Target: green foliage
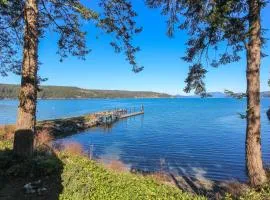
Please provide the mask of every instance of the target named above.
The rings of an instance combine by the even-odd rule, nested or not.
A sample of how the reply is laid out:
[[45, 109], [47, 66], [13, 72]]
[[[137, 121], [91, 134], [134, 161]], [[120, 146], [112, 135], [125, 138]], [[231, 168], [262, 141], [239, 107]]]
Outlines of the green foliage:
[[145, 177], [141, 175], [137, 175], [126, 172], [127, 173], [119, 173], [105, 169], [103, 166], [82, 156], [76, 156], [61, 152], [58, 156], [49, 154], [45, 152], [36, 152], [35, 156], [31, 159], [23, 159], [19, 160], [15, 157], [13, 155], [9, 145], [1, 147], [6, 151], [0, 151], [0, 176], [9, 176], [25, 178], [30, 176], [35, 178], [61, 174], [63, 190], [58, 199], [65, 200], [79, 200], [83, 199], [88, 200], [92, 199], [113, 200], [121, 200], [134, 199], [138, 200], [142, 199], [165, 200], [206, 200], [206, 198], [189, 194], [181, 191], [175, 187], [159, 183], [149, 177]]
[[241, 196], [236, 198], [233, 198], [232, 195], [228, 194], [225, 196], [224, 200], [268, 200], [270, 197], [270, 185], [268, 184], [263, 187], [256, 190], [255, 189], [251, 189]]
[[4, 5], [7, 4], [7, 0], [0, 0], [0, 5]]
[[195, 94], [203, 94], [204, 97], [206, 95], [205, 88], [205, 83], [202, 81], [205, 77], [206, 72], [207, 74], [207, 70], [205, 70], [201, 64], [197, 64], [190, 67], [189, 71], [188, 76], [185, 81], [186, 85], [187, 84], [184, 90], [187, 93], [191, 93], [189, 92], [193, 89], [195, 90]]
[[45, 151], [36, 151], [33, 157], [29, 158], [21, 158], [17, 157], [13, 154], [12, 147], [12, 139], [1, 139], [0, 142], [0, 176], [19, 177], [42, 177], [52, 175], [60, 172], [62, 167], [61, 162], [54, 154], [49, 153]]
[[[171, 97], [167, 94], [157, 93], [153, 92], [149, 92], [131, 91], [122, 91], [114, 90], [116, 91], [104, 90], [90, 90], [82, 89], [74, 87], [70, 87], [50, 86], [43, 86], [45, 87], [41, 87], [39, 92], [38, 93], [38, 97], [47, 99], [50, 98], [123, 98], [144, 97]], [[3, 98], [17, 98], [18, 96], [20, 87], [18, 85], [14, 85], [0, 84], [0, 99]]]
[[234, 93], [234, 92], [229, 90], [225, 90], [225, 94], [231, 97], [238, 99], [242, 99], [246, 97], [247, 97], [246, 93]]
[[[144, 200], [200, 200], [207, 200], [203, 197], [186, 193], [173, 186], [167, 185], [157, 182], [150, 177], [146, 177], [139, 175], [132, 174], [128, 172], [122, 173], [117, 172], [106, 169], [100, 164], [85, 157], [68, 154], [67, 152], [62, 152], [57, 155], [49, 154], [46, 152], [36, 152], [34, 158], [25, 160], [14, 157], [12, 153], [10, 144], [0, 142], [0, 176], [18, 177], [23, 178], [29, 177], [40, 178], [51, 175], [53, 176], [61, 174], [61, 180], [63, 189], [59, 197], [60, 200], [79, 200], [83, 199], [88, 200], [95, 199], [110, 200], [125, 200], [129, 199]], [[258, 190], [252, 189], [241, 196], [235, 198], [228, 194], [224, 197], [224, 200], [267, 200], [270, 196], [270, 185], [266, 185]]]
[[[86, 40], [87, 30], [83, 27], [85, 23], [90, 23], [100, 30], [113, 36], [111, 44], [118, 52], [124, 52], [126, 58], [133, 67], [133, 71], [138, 72], [144, 68], [137, 65], [135, 54], [141, 49], [133, 44], [133, 36], [141, 32], [141, 28], [137, 26], [135, 19], [137, 15], [130, 1], [126, 0], [99, 0], [97, 3], [99, 6], [96, 11], [86, 6], [79, 0], [38, 0], [38, 21], [39, 39], [46, 37], [49, 30], [57, 33], [59, 37], [58, 42], [58, 52], [61, 62], [68, 56], [75, 56], [81, 59], [85, 59], [85, 57], [91, 50], [86, 44]], [[26, 22], [23, 14], [27, 0], [0, 0], [0, 57], [0, 75], [7, 76], [10, 71], [20, 75], [21, 71], [21, 58], [24, 41], [24, 29]]]
[[[0, 139], [0, 152], [3, 151], [10, 150], [12, 147], [12, 142], [13, 141], [9, 140]], [[1, 138], [1, 133], [0, 136]]]
[[60, 199], [65, 200], [96, 199], [111, 200], [118, 199], [116, 200], [137, 199], [163, 199], [161, 200], [172, 199], [182, 200], [191, 199], [204, 199], [206, 198], [191, 195], [183, 192], [176, 188], [171, 186], [161, 184], [154, 181], [153, 179], [127, 173], [118, 173], [106, 170], [98, 164], [86, 158], [75, 156], [71, 157], [62, 156], [62, 159], [65, 165], [62, 175], [63, 185], [64, 189], [62, 194], [60, 195]]
[[26, 158], [19, 158], [13, 155], [13, 154], [12, 150], [9, 150], [10, 144], [8, 143], [0, 143], [1, 146], [4, 147], [3, 146], [7, 147], [4, 151], [0, 150], [0, 175], [2, 176], [17, 177], [42, 177], [55, 174], [61, 170], [61, 163], [58, 159], [58, 158], [52, 155], [48, 155], [47, 153], [43, 152], [36, 152], [35, 156], [32, 158], [24, 159]]
[[[249, 20], [252, 16], [249, 12], [250, 8], [249, 7], [250, 1], [246, 0], [233, 0], [219, 1], [207, 0], [203, 1], [199, 0], [179, 0], [175, 1], [167, 0], [146, 0], [148, 5], [153, 8], [162, 8], [162, 14], [168, 17], [167, 23], [168, 25], [168, 35], [173, 36], [176, 28], [187, 30], [190, 37], [186, 43], [187, 47], [186, 54], [182, 59], [190, 64], [190, 71], [186, 80], [187, 85], [184, 91], [189, 92], [195, 89], [195, 93], [206, 94], [206, 88], [204, 83], [206, 71], [204, 69], [209, 65], [213, 67], [216, 67], [239, 61], [241, 57], [241, 52], [246, 50], [249, 42], [250, 30]], [[259, 9], [265, 7], [268, 2], [269, 1], [261, 0], [258, 3]], [[263, 28], [260, 34], [260, 41], [263, 45], [266, 40], [263, 36], [264, 32]], [[198, 68], [199, 65], [201, 70], [193, 70]], [[264, 57], [265, 53], [261, 53], [262, 57]]]

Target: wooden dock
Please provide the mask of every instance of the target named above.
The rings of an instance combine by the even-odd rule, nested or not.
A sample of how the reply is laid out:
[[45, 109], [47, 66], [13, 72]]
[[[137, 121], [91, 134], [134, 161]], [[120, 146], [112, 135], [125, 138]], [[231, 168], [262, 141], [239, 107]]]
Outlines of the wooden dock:
[[133, 117], [144, 114], [144, 108], [142, 104], [141, 108], [136, 110], [135, 107], [132, 110], [131, 108], [129, 113], [128, 110], [129, 109], [116, 109], [112, 111], [107, 112], [107, 114], [100, 116], [98, 121], [100, 125], [110, 125], [119, 120], [131, 117]]
[[135, 112], [126, 114], [120, 115], [119, 119], [122, 119], [131, 117], [144, 114], [144, 111], [139, 111], [141, 112]]

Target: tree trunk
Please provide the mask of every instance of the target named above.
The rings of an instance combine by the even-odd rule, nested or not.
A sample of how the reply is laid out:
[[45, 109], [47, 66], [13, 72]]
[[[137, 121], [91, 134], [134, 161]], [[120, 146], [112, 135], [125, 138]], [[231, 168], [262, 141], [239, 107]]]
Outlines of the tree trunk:
[[38, 49], [38, 7], [37, 0], [26, 0], [25, 4], [24, 13], [25, 28], [24, 33], [24, 41], [23, 58], [22, 69], [21, 88], [19, 96], [19, 103], [14, 144], [14, 151], [16, 155], [23, 156], [31, 156], [33, 151], [33, 139], [35, 131], [36, 119], [36, 109], [37, 91], [37, 87]]
[[249, 22], [250, 30], [249, 41], [247, 49], [247, 119], [246, 142], [246, 161], [248, 174], [251, 186], [257, 186], [261, 185], [266, 182], [266, 174], [263, 167], [261, 147], [261, 136], [260, 132], [261, 127], [260, 120], [260, 70], [261, 48], [261, 41], [260, 36], [261, 36], [260, 13], [260, 7], [259, 0], [249, 0]]

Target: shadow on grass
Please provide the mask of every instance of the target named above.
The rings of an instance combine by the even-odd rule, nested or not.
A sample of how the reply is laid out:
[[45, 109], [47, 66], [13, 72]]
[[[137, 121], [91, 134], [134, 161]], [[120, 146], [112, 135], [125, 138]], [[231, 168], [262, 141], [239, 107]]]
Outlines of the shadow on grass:
[[54, 152], [50, 151], [44, 149], [36, 150], [33, 156], [27, 159], [23, 158], [16, 157], [10, 149], [0, 150], [0, 199], [7, 200], [44, 200], [54, 200], [58, 199], [63, 189], [61, 182], [61, 176], [63, 169], [63, 164]]
[[224, 199], [224, 197], [227, 193], [232, 195], [234, 198], [238, 197], [246, 192], [249, 188], [247, 184], [239, 182], [235, 180], [221, 181], [217, 181], [211, 180], [205, 176], [207, 172], [200, 168], [194, 168], [192, 174], [187, 174], [183, 169], [179, 168], [175, 168], [171, 170], [169, 163], [164, 162], [161, 167], [159, 171], [154, 172], [150, 171], [144, 171], [136, 169], [134, 166], [131, 166], [131, 172], [133, 172], [147, 176], [153, 177], [156, 180], [163, 183], [171, 184], [177, 187], [179, 190], [198, 195], [203, 196], [210, 200], [217, 200]]

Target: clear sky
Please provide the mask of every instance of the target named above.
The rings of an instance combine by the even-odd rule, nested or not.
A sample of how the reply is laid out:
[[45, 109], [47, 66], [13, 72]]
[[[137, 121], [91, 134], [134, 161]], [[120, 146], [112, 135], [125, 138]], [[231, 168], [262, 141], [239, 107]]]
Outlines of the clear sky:
[[[103, 34], [99, 31], [95, 30], [91, 25], [84, 26], [88, 31], [87, 42], [92, 51], [86, 58], [85, 62], [72, 57], [65, 59], [63, 63], [59, 63], [59, 57], [56, 53], [57, 49], [56, 45], [57, 39], [57, 35], [49, 32], [45, 39], [40, 40], [39, 57], [42, 64], [39, 74], [49, 79], [42, 85], [50, 85], [73, 86], [90, 89], [105, 89], [138, 90], [163, 92], [173, 94], [183, 94], [184, 81], [188, 71], [188, 64], [179, 59], [185, 54], [185, 46], [188, 36], [184, 31], [178, 31], [173, 39], [166, 37], [166, 28], [165, 17], [160, 15], [160, 11], [147, 8], [143, 3], [143, 0], [133, 0], [138, 16], [137, 23], [144, 28], [143, 32], [133, 41], [140, 46], [142, 50], [138, 55], [138, 62], [146, 68], [138, 74], [133, 73], [130, 66], [123, 55], [114, 53], [114, 51], [109, 44], [111, 37]], [[229, 89], [236, 92], [245, 91], [246, 87], [245, 72], [246, 62], [243, 58], [241, 62], [223, 66], [217, 69], [209, 67], [206, 81], [208, 91], [212, 92], [217, 91], [224, 91], [224, 89]], [[270, 56], [262, 59], [261, 80], [261, 87], [262, 91], [269, 90], [267, 81], [270, 76]], [[264, 28], [270, 28], [270, 5], [263, 10], [262, 16]], [[6, 77], [0, 77], [0, 83], [7, 83], [16, 84], [20, 83], [20, 77], [13, 75]], [[264, 52], [270, 54], [270, 46], [269, 42]], [[266, 37], [270, 38], [270, 33], [268, 32]], [[93, 6], [91, 1], [88, 6]]]

